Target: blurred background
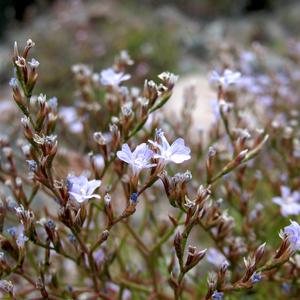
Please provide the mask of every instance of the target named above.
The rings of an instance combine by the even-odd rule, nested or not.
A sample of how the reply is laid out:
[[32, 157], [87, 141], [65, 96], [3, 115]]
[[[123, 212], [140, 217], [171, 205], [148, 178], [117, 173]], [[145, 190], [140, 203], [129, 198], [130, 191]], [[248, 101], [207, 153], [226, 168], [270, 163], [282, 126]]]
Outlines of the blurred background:
[[[146, 77], [152, 78], [166, 69], [179, 74], [202, 74], [206, 79], [208, 71], [216, 64], [219, 48], [233, 43], [244, 50], [257, 41], [269, 49], [271, 58], [276, 64], [286, 49], [286, 45], [290, 39], [297, 39], [300, 23], [300, 1], [292, 0], [149, 0], [128, 0], [124, 1], [110, 0], [0, 0], [0, 99], [4, 100], [10, 97], [8, 82], [12, 75], [11, 60], [12, 45], [15, 40], [22, 46], [28, 38], [33, 39], [37, 46], [33, 53], [40, 62], [40, 77], [37, 92], [42, 91], [50, 97], [57, 96], [61, 103], [71, 104], [75, 88], [72, 80], [71, 65], [78, 63], [84, 63], [93, 66], [95, 72], [112, 65], [114, 56], [122, 49], [127, 49], [135, 64], [130, 71], [135, 75], [132, 84], [142, 83]], [[9, 104], [2, 103], [1, 110], [8, 109]]]

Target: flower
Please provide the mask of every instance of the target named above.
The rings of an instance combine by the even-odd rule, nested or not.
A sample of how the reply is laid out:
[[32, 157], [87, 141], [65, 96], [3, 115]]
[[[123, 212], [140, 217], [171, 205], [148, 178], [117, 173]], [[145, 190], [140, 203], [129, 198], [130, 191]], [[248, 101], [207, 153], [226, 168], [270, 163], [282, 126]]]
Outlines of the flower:
[[93, 162], [96, 169], [100, 169], [100, 170], [104, 168], [105, 164], [105, 162], [103, 156], [100, 154], [98, 154], [93, 157]]
[[291, 223], [290, 225], [285, 227], [283, 232], [287, 235], [292, 248], [295, 251], [300, 250], [300, 225], [295, 221], [290, 221]]
[[16, 241], [17, 245], [19, 248], [23, 248], [25, 244], [26, 241], [28, 241], [28, 237], [24, 235], [24, 227], [25, 226], [21, 225], [18, 227], [12, 227], [7, 229], [7, 231]]
[[78, 116], [76, 109], [72, 107], [61, 107], [60, 111], [59, 109], [59, 114], [64, 123], [66, 124], [69, 129], [72, 133], [81, 133], [83, 130], [83, 125], [79, 117]]
[[281, 197], [273, 197], [272, 202], [280, 206], [281, 208], [281, 213], [283, 216], [294, 215], [298, 215], [300, 212], [300, 193], [295, 191], [291, 192], [290, 188], [285, 186], [281, 186]]
[[254, 273], [251, 278], [252, 283], [254, 284], [260, 282], [262, 278], [261, 274], [257, 273]]
[[3, 279], [4, 280], [0, 280], [0, 290], [1, 290], [7, 293], [13, 293], [14, 287], [13, 283], [10, 281], [5, 280]]
[[15, 88], [18, 86], [18, 82], [16, 78], [14, 78], [14, 77], [10, 79], [9, 84], [10, 87]]
[[154, 158], [157, 158], [167, 163], [171, 161], [177, 164], [181, 163], [191, 158], [190, 153], [191, 151], [189, 147], [185, 146], [185, 141], [181, 138], [176, 139], [171, 145], [170, 145], [165, 137], [163, 132], [161, 130], [157, 130], [156, 134], [158, 138], [161, 142], [161, 144], [158, 143], [150, 140], [149, 142], [155, 146], [156, 147], [157, 147], [160, 153], [158, 153], [154, 154]]
[[224, 295], [224, 293], [223, 292], [215, 291], [214, 291], [212, 295], [212, 299], [215, 300], [222, 300]]
[[81, 175], [77, 177], [72, 175], [69, 175], [67, 179], [69, 195], [75, 200], [80, 203], [82, 203], [89, 199], [93, 198], [97, 198], [100, 199], [100, 195], [94, 194], [94, 192], [101, 184], [101, 180], [94, 180], [88, 181], [87, 177], [85, 175]]
[[36, 172], [37, 168], [37, 164], [36, 161], [32, 160], [26, 160], [26, 161], [28, 165], [30, 173], [31, 172]]
[[216, 84], [224, 88], [227, 88], [232, 85], [236, 84], [239, 80], [241, 76], [241, 73], [239, 72], [235, 72], [231, 70], [227, 69], [225, 69], [223, 73], [224, 74], [220, 74], [216, 71], [214, 71], [211, 73], [210, 80], [211, 83]]
[[100, 81], [102, 85], [109, 86], [119, 86], [122, 81], [125, 81], [130, 79], [132, 77], [128, 74], [124, 74], [123, 72], [117, 72], [112, 68], [107, 68], [109, 69], [102, 70], [100, 74]]
[[138, 193], [132, 193], [130, 197], [130, 200], [134, 203], [136, 203], [138, 198]]
[[58, 99], [57, 97], [53, 97], [49, 99], [48, 100], [47, 102], [49, 106], [53, 111], [57, 112], [55, 111], [57, 111], [58, 103]]
[[38, 67], [40, 64], [36, 59], [32, 58], [31, 61], [28, 62], [29, 66], [33, 69]]
[[134, 173], [137, 174], [143, 169], [148, 168], [155, 166], [156, 165], [151, 163], [151, 159], [152, 159], [154, 154], [152, 150], [150, 150], [146, 143], [141, 143], [143, 144], [138, 145], [134, 151], [132, 152], [127, 143], [122, 145], [122, 150], [117, 152], [117, 157], [121, 160], [129, 164], [131, 167]]
[[221, 267], [223, 263], [228, 263], [226, 257], [219, 251], [214, 248], [209, 248], [206, 254], [206, 258], [208, 262], [209, 262], [215, 266], [217, 267]]

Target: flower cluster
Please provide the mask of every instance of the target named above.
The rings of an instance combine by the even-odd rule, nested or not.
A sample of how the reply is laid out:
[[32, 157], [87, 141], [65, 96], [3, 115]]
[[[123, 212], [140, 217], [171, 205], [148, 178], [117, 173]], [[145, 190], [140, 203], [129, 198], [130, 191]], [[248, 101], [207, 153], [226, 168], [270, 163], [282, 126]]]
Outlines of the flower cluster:
[[[290, 64], [278, 70], [264, 64], [260, 50], [255, 52], [230, 51], [220, 58], [233, 56], [231, 60], [241, 63], [230, 66], [230, 59], [220, 62], [218, 70], [228, 66], [223, 72], [212, 72], [211, 82], [218, 87], [212, 109], [215, 117], [206, 132], [192, 130], [195, 126], [192, 116], [196, 101], [194, 88], [190, 88], [184, 93], [181, 120], [164, 117], [162, 108], [171, 98], [178, 76], [169, 72], [162, 72], [156, 81], [146, 79], [141, 88], [126, 85], [131, 83], [128, 68], [134, 63], [126, 51], [121, 51], [110, 68], [94, 72], [91, 67], [81, 64], [72, 67], [77, 88], [76, 101], [73, 106], [65, 106], [62, 100], [42, 94], [35, 95], [39, 64], [37, 60], [29, 57], [34, 43], [29, 39], [21, 52], [15, 43], [13, 58], [14, 76], [9, 83], [14, 101], [23, 117], [8, 124], [18, 138], [0, 135], [0, 292], [2, 298], [19, 299], [193, 299], [218, 300], [236, 297], [253, 299], [265, 297], [265, 286], [269, 296], [278, 299], [298, 299], [300, 266], [298, 252], [300, 248], [300, 191], [299, 171], [300, 167], [299, 98], [299, 75], [292, 73]], [[291, 215], [295, 218], [288, 226], [286, 217]], [[240, 70], [244, 74], [230, 70], [229, 67]]]

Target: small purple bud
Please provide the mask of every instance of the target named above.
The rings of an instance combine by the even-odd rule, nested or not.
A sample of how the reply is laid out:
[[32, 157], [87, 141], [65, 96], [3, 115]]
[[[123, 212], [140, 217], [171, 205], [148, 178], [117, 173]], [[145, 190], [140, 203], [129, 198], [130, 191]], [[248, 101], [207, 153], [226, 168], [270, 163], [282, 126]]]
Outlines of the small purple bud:
[[68, 234], [68, 236], [67, 236], [69, 241], [71, 242], [69, 243], [75, 244], [76, 243], [76, 239], [74, 235], [72, 234]]
[[262, 279], [262, 278], [261, 274], [255, 273], [254, 273], [251, 279], [253, 284], [260, 282]]
[[27, 162], [29, 169], [30, 172], [35, 172], [37, 169], [37, 163], [33, 160], [29, 160], [25, 161]]
[[48, 220], [46, 224], [48, 226], [46, 227], [50, 227], [48, 228], [54, 230], [56, 226], [55, 222], [52, 220]]
[[212, 295], [212, 299], [215, 300], [222, 300], [224, 295], [224, 293], [222, 292], [214, 291], [214, 293]]
[[130, 197], [130, 200], [134, 203], [136, 203], [138, 198], [138, 193], [132, 193]]

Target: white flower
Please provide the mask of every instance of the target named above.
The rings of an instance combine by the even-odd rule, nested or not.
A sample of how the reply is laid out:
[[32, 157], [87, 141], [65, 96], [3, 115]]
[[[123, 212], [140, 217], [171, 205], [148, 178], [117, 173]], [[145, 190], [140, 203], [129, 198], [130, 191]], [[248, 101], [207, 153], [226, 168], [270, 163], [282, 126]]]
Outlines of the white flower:
[[206, 258], [208, 262], [209, 262], [215, 266], [217, 267], [221, 267], [223, 263], [227, 263], [227, 259], [226, 258], [221, 252], [214, 248], [209, 248], [206, 254]]
[[300, 212], [300, 193], [296, 191], [292, 192], [291, 192], [290, 188], [285, 186], [281, 186], [281, 197], [273, 197], [272, 202], [280, 206], [281, 208], [281, 213], [283, 216], [294, 215], [298, 215]]
[[100, 81], [102, 85], [109, 86], [119, 86], [122, 81], [125, 81], [130, 79], [132, 77], [128, 74], [124, 74], [123, 72], [117, 72], [112, 68], [107, 68], [109, 69], [102, 70], [100, 74]]
[[223, 88], [227, 88], [232, 85], [237, 83], [239, 80], [241, 76], [241, 73], [239, 72], [235, 72], [228, 69], [227, 69], [222, 73], [224, 74], [219, 74], [217, 71], [213, 71], [211, 74], [210, 78], [210, 82], [219, 86], [222, 86]]
[[93, 180], [89, 181], [86, 176], [82, 175], [78, 176], [78, 177], [71, 175], [69, 175], [67, 179], [68, 185], [68, 191], [70, 196], [79, 203], [82, 203], [92, 198], [96, 198], [100, 199], [100, 195], [94, 194], [94, 192], [101, 184], [101, 180]]
[[40, 64], [36, 59], [32, 58], [31, 61], [28, 62], [29, 66], [34, 69], [35, 67], [36, 69], [39, 65]]
[[134, 173], [137, 174], [143, 169], [148, 168], [155, 166], [156, 165], [151, 163], [151, 159], [152, 159], [154, 154], [152, 150], [150, 150], [146, 143], [141, 143], [143, 144], [138, 145], [134, 151], [132, 152], [127, 143], [122, 145], [122, 150], [117, 152], [117, 157], [121, 160], [129, 164], [131, 167]]
[[161, 144], [158, 143], [150, 140], [149, 142], [159, 149], [159, 153], [154, 154], [154, 158], [157, 158], [166, 163], [171, 161], [178, 164], [183, 162], [191, 158], [190, 153], [191, 151], [189, 147], [185, 146], [185, 141], [181, 138], [176, 139], [171, 145], [170, 145], [165, 137], [163, 132], [159, 130], [157, 130], [157, 135], [160, 140]]
[[72, 107], [62, 107], [59, 112], [59, 114], [64, 123], [68, 126], [69, 130], [73, 133], [81, 133], [83, 130], [83, 125], [79, 117], [78, 116], [76, 109]]
[[290, 225], [285, 227], [284, 229], [284, 233], [288, 235], [288, 239], [290, 243], [293, 250], [295, 251], [300, 250], [300, 225], [295, 221], [290, 221], [291, 223]]

